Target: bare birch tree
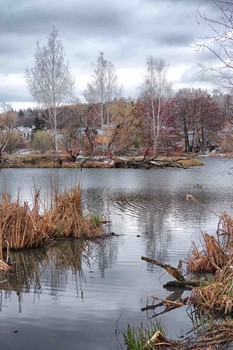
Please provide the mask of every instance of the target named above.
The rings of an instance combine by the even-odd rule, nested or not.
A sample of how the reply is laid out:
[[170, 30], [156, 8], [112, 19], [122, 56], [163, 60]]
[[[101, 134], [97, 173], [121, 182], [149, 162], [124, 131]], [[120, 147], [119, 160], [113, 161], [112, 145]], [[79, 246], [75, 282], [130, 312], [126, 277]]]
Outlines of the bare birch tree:
[[157, 148], [161, 129], [165, 124], [165, 122], [168, 116], [165, 112], [166, 108], [165, 104], [171, 92], [171, 84], [168, 83], [167, 76], [167, 66], [166, 62], [162, 59], [149, 56], [146, 63], [146, 73], [145, 77], [144, 82], [141, 88], [141, 93], [140, 97], [144, 102], [145, 113], [146, 121], [151, 132], [152, 137], [153, 149], [154, 157], [157, 153]]
[[[118, 88], [116, 71], [114, 65], [109, 61], [104, 58], [104, 55], [101, 51], [95, 63], [92, 63], [93, 69], [93, 79], [92, 83], [88, 84], [86, 89], [84, 93], [84, 96], [88, 103], [94, 107], [96, 111], [97, 120], [99, 120], [99, 125], [103, 130], [103, 126], [105, 126], [106, 140], [108, 139], [108, 135], [111, 122], [111, 104], [114, 99], [115, 98], [120, 96], [120, 88]], [[103, 151], [106, 152], [108, 147], [107, 141], [103, 146]]]
[[43, 117], [49, 124], [54, 134], [55, 142], [55, 150], [58, 155], [58, 116], [63, 106], [72, 100], [74, 88], [74, 80], [71, 75], [69, 68], [68, 62], [65, 61], [65, 56], [62, 42], [58, 38], [58, 31], [54, 28], [53, 28], [47, 41], [47, 45], [41, 46], [38, 42], [35, 54], [35, 62], [33, 67], [26, 70], [26, 78], [28, 86], [30, 92], [37, 102], [43, 105], [48, 111], [48, 115]]
[[84, 93], [84, 96], [89, 103], [93, 104], [97, 104], [99, 107], [99, 115], [101, 126], [105, 124], [109, 125], [111, 121], [110, 118], [110, 104], [112, 100], [120, 95], [120, 90], [117, 84], [117, 77], [115, 68], [113, 64], [109, 61], [104, 58], [104, 55], [101, 51], [98, 57], [96, 63], [92, 63], [93, 67], [93, 79], [92, 83], [88, 84], [86, 89]]

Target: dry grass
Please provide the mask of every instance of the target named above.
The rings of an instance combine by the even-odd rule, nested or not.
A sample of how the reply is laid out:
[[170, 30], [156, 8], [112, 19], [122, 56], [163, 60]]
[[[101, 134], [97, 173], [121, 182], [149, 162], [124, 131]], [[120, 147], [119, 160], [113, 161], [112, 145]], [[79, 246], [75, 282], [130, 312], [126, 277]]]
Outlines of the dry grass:
[[207, 285], [203, 287], [195, 287], [192, 292], [190, 300], [193, 304], [197, 305], [199, 309], [208, 309], [213, 311], [222, 313], [226, 315], [232, 314], [233, 310], [233, 286], [232, 282], [233, 278], [233, 269], [230, 263], [227, 265], [216, 274], [214, 282], [212, 282]]
[[159, 156], [155, 159], [158, 160], [160, 160], [164, 162], [166, 161], [169, 162], [176, 162], [182, 166], [182, 167], [186, 168], [194, 166], [203, 166], [204, 164], [204, 162], [203, 161], [199, 159], [194, 157], [180, 156], [173, 156], [167, 157], [163, 156]]
[[103, 233], [102, 227], [97, 227], [90, 217], [84, 216], [82, 212], [81, 199], [81, 192], [79, 186], [70, 191], [63, 194], [55, 193], [54, 208], [46, 213], [44, 216], [44, 222], [48, 224], [48, 229], [50, 237], [51, 236], [71, 237], [80, 238], [80, 237], [91, 238], [102, 235]]
[[[233, 324], [232, 320], [230, 321], [226, 321], [215, 325], [198, 336], [198, 338], [194, 339], [189, 342], [180, 343], [179, 345], [168, 348], [174, 350], [215, 350], [232, 349], [233, 335]], [[225, 347], [228, 343], [230, 347]]]
[[224, 235], [228, 236], [232, 241], [233, 237], [233, 219], [225, 212], [223, 212], [220, 216], [219, 220], [218, 229], [218, 234], [219, 236]]
[[34, 153], [32, 154], [16, 156], [8, 156], [7, 161], [2, 164], [1, 167], [22, 168], [59, 168], [57, 167], [75, 168], [79, 167], [79, 164], [74, 162], [70, 162], [68, 157], [64, 155], [60, 155], [60, 163], [53, 154], [40, 154]]
[[196, 287], [193, 290], [190, 298], [190, 302], [196, 305], [201, 310], [206, 309], [226, 315], [231, 315], [233, 312], [233, 259], [233, 219], [225, 212], [219, 216], [218, 233], [217, 238], [209, 235], [207, 233], [203, 234], [203, 247], [200, 251], [194, 243], [193, 244], [190, 256], [188, 257], [187, 266], [188, 271], [193, 272], [211, 272], [214, 276], [214, 281], [207, 283], [205, 282], [202, 286]]
[[15, 202], [11, 202], [10, 196], [7, 194], [3, 194], [2, 199], [0, 203], [0, 257], [2, 260], [2, 253], [3, 249], [17, 249], [33, 247], [38, 246], [44, 239], [48, 237], [48, 233], [44, 230], [39, 212], [39, 208], [38, 204], [39, 198], [39, 191], [35, 194], [33, 207], [31, 210], [27, 202], [20, 204], [19, 195], [17, 200]]
[[192, 244], [191, 252], [190, 252], [187, 263], [187, 270], [191, 272], [214, 272], [220, 268], [226, 265], [229, 261], [229, 256], [223, 249], [220, 244], [214, 236], [211, 236], [206, 233], [203, 236], [203, 249], [199, 250], [194, 242]]
[[[60, 155], [60, 162], [55, 159], [54, 155], [50, 154], [40, 154], [34, 153], [32, 154], [23, 155], [17, 156], [8, 156], [6, 160], [0, 167], [25, 168], [55, 168], [59, 167], [70, 168], [81, 168], [79, 167], [88, 168], [113, 168], [114, 164], [95, 159], [90, 158], [80, 163], [71, 161], [71, 159], [65, 155]], [[180, 156], [159, 156], [155, 159], [162, 162], [164, 166], [172, 166], [177, 165], [186, 168], [194, 166], [201, 166], [205, 164], [201, 160], [194, 157]], [[143, 161], [143, 157], [137, 157], [137, 162]], [[133, 160], [129, 157], [125, 158], [129, 160], [127, 161]]]
[[203, 166], [204, 164], [205, 163], [201, 160], [196, 158], [192, 158], [188, 159], [185, 159], [177, 160], [177, 163], [183, 166], [184, 167], [200, 166]]
[[3, 259], [3, 250], [9, 251], [13, 249], [18, 249], [36, 247], [45, 241], [53, 238], [68, 237], [80, 237], [91, 238], [103, 235], [104, 232], [101, 226], [97, 225], [89, 216], [83, 216], [81, 202], [81, 192], [79, 187], [76, 187], [62, 194], [56, 192], [53, 201], [54, 204], [44, 210], [43, 216], [40, 213], [40, 191], [35, 192], [32, 209], [26, 201], [21, 205], [19, 198], [14, 202], [12, 202], [9, 195], [3, 194], [0, 204], [0, 259]]

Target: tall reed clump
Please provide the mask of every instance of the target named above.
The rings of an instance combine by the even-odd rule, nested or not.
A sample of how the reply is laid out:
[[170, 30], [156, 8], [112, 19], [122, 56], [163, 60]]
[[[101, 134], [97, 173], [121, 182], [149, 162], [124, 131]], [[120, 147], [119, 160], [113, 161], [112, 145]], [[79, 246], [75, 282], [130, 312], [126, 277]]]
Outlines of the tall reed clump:
[[209, 309], [210, 311], [217, 312], [227, 315], [232, 315], [233, 309], [233, 286], [232, 282], [233, 278], [233, 270], [232, 266], [229, 262], [227, 265], [216, 273], [215, 280], [202, 287], [195, 287], [192, 291], [190, 301], [194, 304], [200, 309]]
[[2, 200], [0, 203], [0, 257], [2, 260], [2, 255], [3, 249], [19, 249], [33, 247], [40, 245], [43, 240], [48, 237], [48, 232], [46, 232], [41, 224], [41, 218], [39, 212], [39, 198], [40, 194], [39, 191], [35, 193], [33, 207], [34, 208], [30, 209], [28, 202], [20, 203], [19, 194], [17, 200], [13, 202], [8, 194], [4, 193], [2, 196]]
[[190, 272], [214, 272], [227, 264], [229, 260], [229, 256], [227, 252], [223, 249], [220, 242], [213, 236], [209, 235], [206, 232], [203, 236], [203, 248], [199, 249], [193, 241], [192, 245], [191, 252], [190, 252], [187, 263], [187, 270]]
[[69, 191], [66, 191], [62, 194], [56, 191], [49, 207], [44, 207], [44, 211], [41, 215], [40, 204], [40, 191], [36, 191], [34, 196], [32, 208], [26, 201], [21, 205], [19, 193], [16, 201], [11, 201], [9, 194], [3, 194], [0, 204], [0, 259], [3, 260], [3, 251], [6, 250], [36, 247], [41, 244], [46, 240], [63, 237], [88, 238], [92, 238], [103, 235], [104, 232], [102, 227], [98, 225], [88, 216], [83, 215], [81, 201], [81, 191], [79, 187], [75, 187]]
[[54, 205], [52, 209], [48, 211], [44, 216], [44, 222], [48, 224], [49, 235], [55, 237], [93, 238], [94, 237], [103, 235], [103, 228], [99, 225], [88, 216], [83, 215], [81, 201], [81, 192], [79, 187], [76, 187], [69, 191], [62, 194], [56, 192], [54, 198]]
[[233, 220], [227, 213], [223, 212], [219, 217], [219, 220], [217, 233], [217, 237], [206, 234], [208, 233], [203, 234], [203, 244], [201, 249], [198, 249], [196, 245], [193, 243], [191, 252], [187, 261], [187, 270], [190, 272], [209, 272], [213, 274], [213, 279], [211, 282], [205, 281], [203, 285], [194, 288], [191, 293], [190, 302], [196, 305], [201, 310], [207, 309], [213, 312], [217, 312], [224, 315], [232, 315], [233, 311], [233, 286], [232, 282], [233, 278]]

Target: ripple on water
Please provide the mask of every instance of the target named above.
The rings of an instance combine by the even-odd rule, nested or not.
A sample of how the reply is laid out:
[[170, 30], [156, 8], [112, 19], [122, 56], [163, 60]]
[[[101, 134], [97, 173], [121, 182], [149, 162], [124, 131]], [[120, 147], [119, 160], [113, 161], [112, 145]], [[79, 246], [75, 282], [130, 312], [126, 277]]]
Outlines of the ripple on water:
[[[1, 329], [1, 347], [7, 349], [45, 349], [49, 346], [50, 350], [62, 348], [89, 350], [95, 345], [95, 349], [117, 349], [115, 333], [116, 320], [122, 315], [118, 325], [121, 330], [129, 323], [139, 326], [141, 322], [148, 323], [147, 315], [140, 310], [147, 305], [149, 295], [167, 297], [169, 293], [161, 287], [170, 277], [160, 268], [141, 260], [142, 255], [175, 265], [180, 258], [185, 258], [193, 240], [199, 243], [201, 230], [212, 234], [216, 231], [218, 219], [212, 211], [218, 213], [224, 210], [232, 210], [233, 177], [228, 174], [232, 172], [233, 162], [221, 159], [208, 159], [205, 167], [186, 170], [174, 169], [144, 171], [129, 169], [85, 169], [82, 173], [82, 199], [84, 210], [91, 213], [96, 212], [112, 220], [112, 232], [124, 234], [98, 243], [91, 243], [89, 260], [79, 256], [80, 252], [75, 242], [67, 243], [54, 253], [49, 250], [43, 251], [39, 254], [27, 252], [23, 256], [22, 285], [18, 281], [8, 281], [8, 285], [1, 284], [2, 309], [0, 314], [4, 320]], [[31, 187], [34, 182], [46, 192], [49, 188], [51, 176], [63, 186], [72, 186], [81, 174], [73, 169], [53, 169], [52, 171], [44, 169], [3, 169], [0, 173], [0, 180], [8, 179], [7, 188], [14, 198], [20, 186], [22, 201], [31, 197]], [[161, 321], [166, 325], [169, 336], [179, 337], [182, 328], [184, 333], [192, 327], [184, 308], [160, 317]], [[197, 198], [198, 203], [185, 201], [187, 194], [191, 194]], [[196, 188], [195, 184], [201, 184], [203, 188]], [[18, 334], [9, 333], [18, 329]], [[71, 256], [71, 252], [79, 252], [75, 255]]]

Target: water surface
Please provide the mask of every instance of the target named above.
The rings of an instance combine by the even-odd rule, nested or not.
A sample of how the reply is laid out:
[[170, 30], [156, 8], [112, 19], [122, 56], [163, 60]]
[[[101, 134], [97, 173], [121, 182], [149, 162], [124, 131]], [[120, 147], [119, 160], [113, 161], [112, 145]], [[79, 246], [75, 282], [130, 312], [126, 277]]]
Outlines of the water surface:
[[[33, 187], [39, 188], [45, 197], [50, 195], [51, 179], [54, 187], [59, 184], [60, 189], [69, 188], [77, 184], [81, 184], [83, 209], [87, 212], [95, 212], [112, 221], [110, 231], [122, 235], [97, 242], [88, 242], [69, 241], [42, 249], [16, 253], [13, 258], [20, 263], [19, 277], [11, 276], [7, 282], [1, 283], [0, 342], [2, 349], [51, 349], [98, 349], [119, 349], [122, 342], [120, 331], [125, 329], [127, 323], [137, 326], [142, 322], [149, 324], [153, 313], [140, 311], [151, 300], [150, 296], [166, 297], [170, 294], [161, 286], [171, 278], [162, 270], [139, 259], [143, 255], [177, 266], [179, 259], [185, 259], [193, 240], [199, 243], [201, 230], [213, 234], [217, 228], [218, 218], [214, 213], [218, 214], [225, 209], [232, 215], [233, 163], [232, 159], [205, 159], [206, 166], [186, 170], [180, 169], [156, 169], [150, 170], [118, 169], [85, 169], [81, 170], [69, 169], [4, 169], [0, 171], [0, 178], [3, 190], [7, 190], [14, 199], [20, 193], [21, 200], [31, 202]], [[193, 327], [184, 308], [170, 312], [158, 318], [166, 326], [169, 336], [176, 337], [184, 335]], [[187, 193], [197, 197], [198, 203], [189, 202], [185, 200]]]

